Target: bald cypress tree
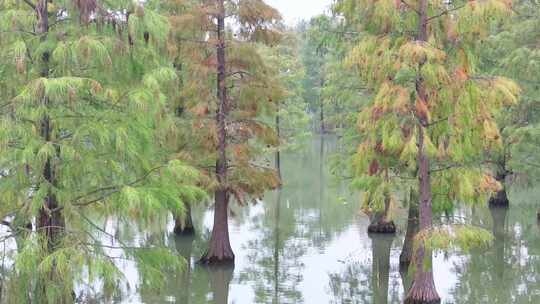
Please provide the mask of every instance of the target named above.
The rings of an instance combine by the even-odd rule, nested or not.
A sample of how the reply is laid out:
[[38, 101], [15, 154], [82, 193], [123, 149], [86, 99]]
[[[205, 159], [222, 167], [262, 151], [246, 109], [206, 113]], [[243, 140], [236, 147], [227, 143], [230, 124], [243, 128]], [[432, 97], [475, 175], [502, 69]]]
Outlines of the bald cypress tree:
[[[0, 150], [2, 206], [0, 210], [3, 225], [7, 226], [6, 239], [15, 238], [19, 246], [11, 249], [7, 256], [11, 259], [11, 274], [7, 279], [7, 300], [12, 303], [73, 303], [73, 289], [81, 283], [102, 285], [104, 294], [113, 294], [122, 276], [115, 264], [117, 258], [137, 261], [145, 285], [159, 286], [163, 278], [160, 271], [180, 268], [182, 262], [157, 244], [149, 244], [141, 249], [139, 244], [127, 244], [101, 228], [103, 217], [138, 223], [130, 227], [141, 229], [168, 210], [182, 211], [185, 201], [200, 199], [205, 195], [197, 186], [197, 172], [180, 160], [163, 153], [159, 147], [162, 133], [176, 132], [165, 109], [166, 102], [178, 78], [165, 52], [169, 25], [166, 19], [152, 11], [153, 1], [147, 1], [144, 6], [128, 1], [46, 1], [7, 1], [0, 2], [0, 95], [2, 99]], [[111, 256], [111, 250], [119, 250], [120, 256]]]
[[[480, 1], [457, 1], [445, 2], [422, 0], [412, 3], [405, 1], [344, 0], [337, 2], [336, 9], [348, 20], [357, 24], [363, 37], [349, 55], [349, 63], [357, 68], [362, 81], [375, 93], [372, 102], [359, 114], [358, 127], [364, 138], [359, 148], [354, 166], [357, 173], [355, 184], [365, 190], [365, 207], [376, 210], [385, 210], [400, 186], [414, 186], [419, 192], [419, 230], [414, 251], [414, 282], [406, 297], [405, 303], [439, 303], [440, 299], [436, 291], [431, 267], [432, 249], [459, 246], [472, 241], [467, 235], [474, 235], [483, 242], [489, 239], [485, 232], [476, 228], [448, 227], [438, 228], [433, 226], [433, 209], [451, 208], [456, 202], [479, 202], [501, 187], [483, 163], [484, 153], [500, 145], [501, 137], [496, 126], [495, 115], [506, 106], [517, 102], [518, 86], [506, 78], [483, 75], [478, 67], [478, 48], [486, 38], [490, 26], [505, 19], [511, 12], [510, 2], [496, 0]], [[416, 184], [403, 182], [410, 177], [416, 180]]]
[[[539, 176], [538, 166], [540, 159], [535, 151], [540, 150], [540, 102], [538, 98], [540, 91], [539, 85], [540, 81], [540, 54], [537, 46], [540, 41], [540, 35], [537, 30], [540, 25], [540, 4], [535, 1], [523, 1], [515, 1], [513, 9], [516, 13], [512, 18], [512, 22], [498, 26], [493, 30], [494, 34], [490, 38], [483, 51], [481, 61], [483, 68], [490, 73], [501, 74], [516, 80], [522, 89], [522, 97], [519, 105], [513, 107], [502, 113], [497, 118], [503, 144], [499, 149], [489, 154], [490, 160], [500, 182], [504, 184], [510, 175], [525, 176], [532, 183], [538, 180]], [[509, 203], [505, 186], [499, 192], [490, 199], [490, 206], [501, 207], [508, 207]]]
[[273, 123], [266, 121], [262, 116], [275, 113], [276, 107], [275, 102], [282, 98], [283, 91], [270, 75], [271, 71], [257, 49], [256, 43], [274, 44], [280, 35], [276, 28], [280, 19], [278, 12], [260, 0], [240, 0], [234, 1], [214, 0], [210, 1], [170, 1], [176, 8], [171, 17], [173, 27], [178, 29], [174, 34], [175, 43], [171, 48], [184, 72], [183, 85], [185, 89], [179, 101], [185, 110], [185, 119], [190, 122], [192, 132], [189, 138], [189, 145], [195, 163], [208, 177], [207, 189], [214, 194], [214, 224], [208, 250], [200, 260], [206, 264], [225, 264], [234, 262], [234, 254], [230, 245], [228, 223], [228, 209], [232, 197], [241, 205], [263, 195], [264, 191], [278, 186], [280, 182], [275, 171], [264, 156], [268, 147], [276, 146], [278, 142]]

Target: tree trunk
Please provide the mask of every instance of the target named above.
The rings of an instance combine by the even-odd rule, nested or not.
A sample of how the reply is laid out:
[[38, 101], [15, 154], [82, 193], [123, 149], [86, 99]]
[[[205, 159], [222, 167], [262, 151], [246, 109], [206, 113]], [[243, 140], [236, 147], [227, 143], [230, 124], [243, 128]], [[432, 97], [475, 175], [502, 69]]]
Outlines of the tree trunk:
[[[414, 254], [414, 261], [416, 270], [413, 283], [405, 299], [405, 304], [437, 304], [441, 302], [440, 298], [436, 290], [432, 270], [432, 252], [424, 247], [423, 244], [419, 244], [418, 248]], [[432, 228], [432, 193], [430, 175], [430, 160], [427, 154], [424, 140], [425, 132], [424, 128], [428, 126], [428, 118], [416, 113], [419, 121], [418, 126], [418, 136], [417, 140], [418, 150], [417, 160], [419, 184], [419, 192], [420, 200], [419, 204], [420, 226], [420, 231], [426, 231]], [[428, 23], [428, 0], [419, 0], [418, 13], [419, 11], [419, 23], [417, 40], [426, 42], [428, 37], [427, 29]], [[417, 75], [416, 84], [417, 102], [423, 102], [427, 108], [428, 101], [428, 95], [426, 91], [424, 79], [419, 75]]]
[[[36, 223], [37, 230], [45, 236], [47, 243], [47, 247], [49, 251], [53, 251], [58, 244], [60, 236], [64, 229], [65, 223], [62, 212], [57, 209], [59, 208], [55, 194], [49, 190], [45, 198], [44, 204], [39, 211]], [[46, 37], [49, 31], [48, 8], [48, 0], [41, 0], [35, 5], [38, 22], [37, 25], [37, 31], [41, 36], [42, 41], [46, 40]], [[51, 122], [48, 114], [45, 114], [40, 123], [40, 135], [45, 142], [52, 142], [52, 129]], [[50, 156], [45, 162], [42, 178], [53, 188], [56, 184], [56, 179], [54, 169]], [[43, 52], [41, 60], [41, 69], [40, 76], [45, 78], [49, 77], [49, 64], [50, 56], [49, 52]], [[47, 97], [42, 101], [46, 107], [49, 106], [49, 101]]]
[[390, 206], [391, 201], [389, 195], [385, 199], [385, 211], [376, 212], [371, 218], [371, 222], [368, 228], [368, 233], [392, 234], [396, 233], [396, 227], [393, 221], [388, 221], [388, 217]]
[[279, 179], [281, 180], [281, 156], [280, 152], [281, 144], [281, 136], [280, 119], [280, 115], [279, 113], [280, 109], [280, 105], [278, 102], [278, 106], [276, 118], [276, 132], [279, 143], [278, 150], [277, 148], [276, 155], [276, 168]]
[[207, 253], [201, 258], [200, 262], [204, 264], [214, 265], [225, 264], [234, 264], [235, 257], [230, 244], [228, 225], [228, 208], [229, 196], [227, 192], [222, 190], [218, 190], [215, 195], [216, 197], [215, 205], [214, 224], [209, 246]]
[[489, 202], [489, 206], [491, 207], [504, 208], [508, 208], [509, 206], [509, 201], [507, 195], [505, 182], [506, 178], [506, 174], [502, 173], [501, 174], [497, 174], [496, 179], [497, 181], [501, 183], [502, 187], [502, 189], [496, 193], [490, 198]]
[[388, 304], [388, 294], [390, 271], [390, 256], [391, 248], [394, 236], [392, 235], [370, 235], [372, 242], [372, 275], [373, 303], [380, 304]]
[[[436, 290], [431, 266], [432, 252], [428, 250], [420, 243], [417, 249], [414, 253], [415, 274], [413, 283], [409, 291], [405, 300], [405, 304], [436, 304], [440, 303], [440, 298]], [[419, 149], [418, 156], [420, 201], [419, 206], [420, 222], [420, 231], [425, 231], [431, 229], [432, 225], [432, 197], [430, 181], [429, 159], [426, 153], [424, 143], [424, 133], [423, 128], [419, 125], [418, 140], [418, 145]]]
[[228, 167], [228, 161], [226, 153], [227, 149], [227, 136], [226, 121], [228, 114], [228, 100], [226, 82], [226, 77], [225, 12], [224, 0], [218, 0], [217, 29], [217, 87], [218, 107], [216, 115], [216, 121], [218, 137], [218, 158], [216, 162], [216, 176], [218, 183], [218, 188], [215, 192], [215, 203], [214, 224], [209, 246], [207, 253], [202, 257], [200, 262], [206, 264], [234, 264], [234, 255], [230, 244], [228, 226], [228, 215], [229, 191], [227, 183]]
[[407, 272], [409, 266], [412, 260], [413, 255], [413, 251], [414, 239], [419, 229], [419, 220], [418, 201], [418, 197], [415, 191], [411, 189], [409, 204], [408, 220], [407, 225], [407, 229], [403, 246], [402, 251], [400, 255], [400, 270]]
[[195, 232], [192, 219], [191, 204], [190, 203], [186, 203], [186, 213], [184, 217], [178, 216], [175, 217], [175, 222], [174, 233], [177, 235], [191, 235], [195, 234]]
[[321, 85], [320, 89], [321, 91], [319, 95], [320, 111], [320, 128], [321, 134], [325, 134], [326, 133], [325, 124], [324, 107], [324, 104], [322, 96], [322, 92], [324, 85], [324, 79], [321, 79], [320, 85]]

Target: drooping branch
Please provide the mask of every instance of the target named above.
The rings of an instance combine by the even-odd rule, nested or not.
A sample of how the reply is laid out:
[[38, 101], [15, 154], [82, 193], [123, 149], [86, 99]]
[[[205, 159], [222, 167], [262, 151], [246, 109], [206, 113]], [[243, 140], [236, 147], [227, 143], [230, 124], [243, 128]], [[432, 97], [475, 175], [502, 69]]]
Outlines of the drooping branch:
[[445, 10], [436, 15], [432, 16], [428, 18], [427, 18], [426, 22], [430, 22], [430, 21], [448, 14], [455, 11], [459, 10], [467, 6], [468, 5], [468, 1], [467, 3], [460, 6]]
[[[129, 183], [120, 185], [109, 186], [96, 189], [78, 197], [73, 200], [75, 203], [71, 204], [74, 206], [81, 207], [85, 207], [101, 201], [108, 197], [121, 191], [122, 188], [128, 186], [132, 186], [142, 182], [148, 178], [151, 174], [164, 167], [166, 165], [161, 165], [150, 170], [144, 174], [144, 175]], [[102, 192], [107, 192], [94, 199], [88, 201], [82, 202], [77, 202], [85, 198], [99, 193], [104, 193]], [[53, 210], [53, 212], [62, 210], [64, 207], [60, 206]]]
[[34, 4], [29, 0], [23, 0], [23, 2], [30, 6], [34, 11], [36, 9], [36, 5]]

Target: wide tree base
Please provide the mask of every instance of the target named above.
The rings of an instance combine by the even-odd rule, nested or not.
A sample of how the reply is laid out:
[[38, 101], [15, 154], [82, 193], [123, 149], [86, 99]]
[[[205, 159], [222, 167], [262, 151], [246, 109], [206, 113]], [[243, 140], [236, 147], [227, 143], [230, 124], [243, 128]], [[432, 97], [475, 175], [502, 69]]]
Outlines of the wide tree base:
[[202, 265], [213, 266], [234, 266], [235, 258], [234, 254], [230, 253], [230, 254], [219, 256], [206, 254], [197, 262]]
[[178, 226], [174, 228], [174, 234], [178, 236], [191, 236], [195, 234], [195, 229], [192, 227], [178, 227]]
[[368, 226], [368, 233], [387, 234], [392, 234], [396, 233], [396, 227], [393, 221], [388, 221], [390, 222], [379, 222], [373, 223]]
[[411, 290], [407, 296], [406, 300], [405, 298], [404, 304], [440, 304], [441, 300], [437, 293], [432, 290], [425, 289], [417, 292]]
[[400, 255], [399, 266], [400, 272], [404, 272], [407, 273], [411, 263], [412, 262], [411, 259], [403, 258]]
[[404, 304], [440, 304], [442, 300], [438, 299], [430, 299], [432, 300], [426, 299], [417, 299], [407, 298], [406, 300], [405, 298]]
[[501, 190], [494, 195], [496, 196], [491, 197], [489, 201], [489, 206], [492, 208], [508, 208], [509, 206], [509, 202], [506, 191], [505, 190]]
[[420, 275], [420, 278], [416, 275], [415, 280], [412, 284], [411, 288], [408, 293], [404, 302], [404, 304], [440, 304], [441, 300], [436, 290], [431, 274], [424, 273]]

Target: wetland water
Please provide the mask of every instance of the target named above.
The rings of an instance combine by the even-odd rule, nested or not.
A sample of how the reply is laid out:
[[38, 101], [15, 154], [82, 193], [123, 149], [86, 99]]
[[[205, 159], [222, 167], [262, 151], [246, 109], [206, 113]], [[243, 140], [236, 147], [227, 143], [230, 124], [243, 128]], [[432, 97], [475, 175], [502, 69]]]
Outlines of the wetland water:
[[[127, 296], [114, 303], [179, 303], [183, 304], [218, 303], [250, 304], [255, 303], [304, 303], [308, 304], [343, 303], [401, 303], [403, 299], [403, 284], [408, 282], [407, 276], [399, 273], [399, 257], [406, 227], [406, 210], [397, 210], [395, 214], [399, 230], [397, 236], [367, 236], [368, 217], [359, 212], [359, 195], [352, 195], [347, 185], [336, 182], [327, 171], [328, 156], [337, 151], [336, 137], [328, 136], [323, 138], [317, 136], [301, 150], [293, 153], [285, 153], [282, 157], [282, 173], [285, 185], [281, 191], [269, 193], [258, 204], [243, 208], [233, 205], [230, 220], [231, 242], [236, 255], [235, 269], [208, 269], [194, 264], [205, 248], [212, 224], [212, 212], [208, 206], [199, 206], [193, 209], [197, 233], [195, 237], [168, 237], [169, 245], [190, 261], [185, 273], [171, 275], [162, 293], [158, 295], [137, 289], [137, 270], [133, 265], [125, 264], [125, 272], [132, 286]], [[447, 222], [463, 222], [474, 218], [475, 224], [495, 232], [495, 244], [486, 252], [436, 254], [434, 260], [434, 272], [436, 285], [444, 303], [519, 303], [540, 303], [540, 232], [535, 213], [540, 195], [538, 190], [513, 189], [510, 196], [512, 207], [508, 210], [490, 210], [486, 207], [444, 216], [441, 220]]]

